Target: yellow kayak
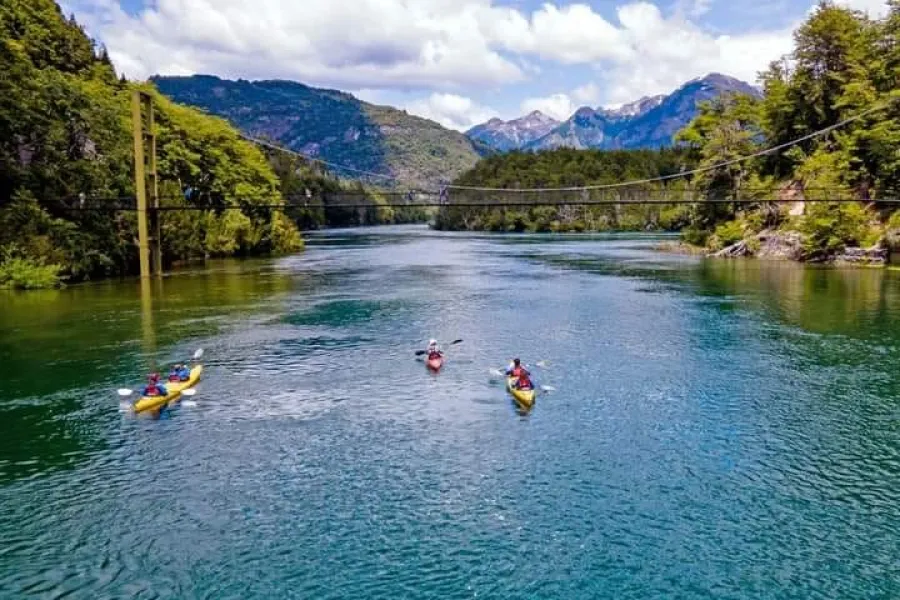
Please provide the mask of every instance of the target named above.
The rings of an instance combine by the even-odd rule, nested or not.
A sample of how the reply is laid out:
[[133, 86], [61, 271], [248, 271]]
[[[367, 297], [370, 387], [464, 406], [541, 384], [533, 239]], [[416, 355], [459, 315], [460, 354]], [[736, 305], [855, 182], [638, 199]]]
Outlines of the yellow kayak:
[[517, 379], [516, 377], [507, 377], [506, 384], [507, 390], [515, 399], [517, 403], [525, 408], [530, 408], [533, 404], [535, 400], [535, 389], [525, 390], [515, 389], [514, 384]]
[[134, 404], [133, 408], [135, 413], [139, 413], [159, 409], [168, 404], [179, 399], [182, 393], [182, 391], [193, 386], [199, 381], [202, 370], [202, 365], [196, 365], [191, 369], [188, 381], [179, 381], [171, 382], [167, 381], [161, 382], [165, 387], [168, 392], [166, 396], [143, 396]]

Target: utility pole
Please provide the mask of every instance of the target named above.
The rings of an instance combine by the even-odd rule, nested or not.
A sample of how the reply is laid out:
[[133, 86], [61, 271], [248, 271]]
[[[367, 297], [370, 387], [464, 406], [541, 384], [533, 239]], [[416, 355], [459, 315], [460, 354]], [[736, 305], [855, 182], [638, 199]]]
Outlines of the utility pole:
[[156, 139], [154, 129], [154, 113], [152, 96], [135, 88], [132, 93], [132, 121], [134, 145], [134, 179], [137, 202], [139, 252], [141, 279], [148, 278], [154, 275], [161, 276], [162, 268], [160, 240], [159, 207], [156, 150]]

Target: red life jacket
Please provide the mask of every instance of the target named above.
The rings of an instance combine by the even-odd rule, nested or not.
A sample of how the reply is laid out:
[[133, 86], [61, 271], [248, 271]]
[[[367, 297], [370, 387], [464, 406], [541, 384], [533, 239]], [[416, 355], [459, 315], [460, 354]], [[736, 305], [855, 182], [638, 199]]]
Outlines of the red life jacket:
[[179, 377], [178, 373], [171, 373], [168, 377], [168, 381], [172, 382], [176, 382], [180, 381], [180, 377]]
[[521, 377], [525, 372], [525, 370], [520, 366], [516, 366], [518, 367], [514, 367], [511, 373], [513, 377]]
[[435, 351], [431, 351], [428, 356], [429, 360], [434, 360], [442, 358], [440, 352]]
[[527, 372], [522, 368], [518, 374], [518, 386], [521, 388], [526, 389], [531, 387], [531, 382]]
[[160, 391], [156, 384], [152, 383], [147, 386], [145, 393], [146, 396], [156, 396], [161, 395]]

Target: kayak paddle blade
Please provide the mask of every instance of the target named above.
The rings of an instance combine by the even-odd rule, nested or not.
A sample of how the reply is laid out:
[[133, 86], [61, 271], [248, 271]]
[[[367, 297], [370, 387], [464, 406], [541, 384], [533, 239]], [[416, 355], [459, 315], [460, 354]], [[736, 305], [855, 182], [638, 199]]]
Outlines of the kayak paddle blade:
[[183, 391], [182, 389], [181, 394], [185, 396], [193, 396], [197, 393], [196, 389], [190, 388], [184, 390]]
[[463, 342], [463, 340], [462, 339], [458, 339], [451, 342], [450, 345], [454, 345]]
[[193, 356], [194, 360], [198, 360], [203, 356], [204, 350], [203, 348], [199, 348], [194, 354]]
[[129, 389], [121, 388], [117, 390], [118, 395], [125, 397], [125, 396], [129, 396], [133, 394], [133, 391]]
[[416, 357], [417, 356], [421, 356], [425, 354], [427, 352], [424, 350], [419, 350], [415, 352]]

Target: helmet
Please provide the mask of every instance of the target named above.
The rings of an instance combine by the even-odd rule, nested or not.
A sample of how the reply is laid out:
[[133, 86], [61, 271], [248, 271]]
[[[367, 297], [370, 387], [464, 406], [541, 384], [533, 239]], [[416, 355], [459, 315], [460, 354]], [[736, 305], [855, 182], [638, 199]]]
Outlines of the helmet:
[[437, 341], [434, 339], [429, 340], [429, 346], [437, 345]]
[[154, 383], [158, 381], [159, 379], [159, 374], [157, 373], [151, 373], [149, 376], [149, 380]]

